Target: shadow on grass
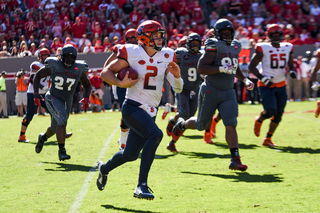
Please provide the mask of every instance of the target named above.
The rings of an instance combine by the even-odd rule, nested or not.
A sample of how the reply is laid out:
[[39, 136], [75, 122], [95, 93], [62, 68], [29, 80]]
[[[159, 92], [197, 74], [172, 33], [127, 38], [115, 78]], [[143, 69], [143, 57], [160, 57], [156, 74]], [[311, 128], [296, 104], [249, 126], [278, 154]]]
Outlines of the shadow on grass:
[[297, 154], [302, 153], [316, 154], [320, 154], [320, 149], [314, 149], [306, 147], [307, 148], [297, 147], [290, 147], [292, 146], [284, 147], [279, 146], [275, 147], [269, 147], [269, 148], [282, 151], [282, 152], [289, 153]]
[[220, 154], [222, 155], [211, 153], [195, 152], [185, 152], [182, 151], [178, 153], [182, 155], [189, 156], [191, 158], [198, 158], [202, 159], [215, 158], [230, 158], [230, 154], [224, 154], [226, 155]]
[[78, 165], [74, 164], [60, 163], [48, 162], [44, 162], [42, 163], [51, 164], [56, 164], [57, 166], [57, 168], [55, 169], [44, 169], [47, 171], [61, 171], [65, 172], [74, 171], [81, 171], [86, 172], [91, 171], [89, 172], [93, 172], [97, 169], [94, 169], [90, 166]]
[[234, 182], [246, 182], [250, 183], [261, 182], [269, 183], [274, 182], [283, 182], [283, 178], [279, 176], [282, 174], [267, 174], [259, 175], [255, 174], [243, 173], [238, 172], [234, 174], [231, 175], [215, 174], [198, 173], [192, 172], [180, 172], [186, 174], [200, 175], [207, 176], [218, 177], [220, 178], [234, 180]]
[[161, 212], [149, 211], [137, 210], [125, 208], [121, 208], [113, 206], [114, 205], [102, 205], [102, 207], [107, 208], [105, 209], [112, 210], [110, 209], [114, 210], [126, 212], [142, 213], [159, 213]]
[[[259, 147], [260, 147], [260, 146], [253, 144], [241, 144], [240, 142], [239, 147], [239, 149], [255, 149]], [[229, 147], [227, 143], [225, 142], [215, 142], [213, 138], [214, 144], [211, 145], [213, 145], [224, 148], [229, 149]]]

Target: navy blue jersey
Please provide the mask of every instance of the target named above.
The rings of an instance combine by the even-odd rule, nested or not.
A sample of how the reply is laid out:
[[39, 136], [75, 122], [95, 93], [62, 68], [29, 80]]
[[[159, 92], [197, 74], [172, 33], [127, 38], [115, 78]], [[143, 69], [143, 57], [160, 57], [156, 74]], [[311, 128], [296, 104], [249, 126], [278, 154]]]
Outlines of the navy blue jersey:
[[[216, 51], [216, 56], [214, 60], [213, 65], [223, 66], [229, 63], [235, 67], [235, 71], [238, 66], [238, 60], [239, 54], [241, 50], [241, 43], [237, 40], [233, 40], [230, 46], [225, 43], [225, 42], [221, 40], [217, 40], [216, 38], [210, 38], [205, 41], [205, 50], [208, 51]], [[232, 89], [234, 85], [234, 79], [236, 72], [232, 74], [220, 73], [212, 75], [207, 75], [205, 78], [206, 83], [209, 84], [214, 87], [221, 89]]]
[[55, 57], [50, 57], [46, 59], [45, 63], [45, 67], [51, 70], [51, 76], [50, 94], [66, 102], [67, 101], [71, 100], [76, 89], [77, 85], [80, 80], [81, 76], [83, 73], [88, 71], [88, 65], [83, 61], [77, 61], [71, 66], [69, 68], [64, 65], [61, 60]]

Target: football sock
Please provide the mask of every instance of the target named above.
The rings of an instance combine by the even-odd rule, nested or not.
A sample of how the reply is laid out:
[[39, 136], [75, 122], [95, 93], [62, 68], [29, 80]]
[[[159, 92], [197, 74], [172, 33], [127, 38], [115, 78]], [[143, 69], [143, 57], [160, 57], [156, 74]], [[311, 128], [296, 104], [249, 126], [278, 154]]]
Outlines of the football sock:
[[232, 148], [230, 149], [231, 155], [232, 158], [239, 157], [239, 153], [238, 148]]
[[58, 147], [59, 145], [59, 150], [65, 149], [65, 143], [61, 144], [59, 142]]
[[266, 137], [269, 138], [271, 138], [273, 134], [274, 133], [268, 132]]
[[20, 136], [25, 135], [25, 132], [21, 131], [20, 132]]
[[260, 116], [257, 121], [257, 122], [262, 123], [261, 119], [260, 121]]
[[47, 141], [48, 137], [49, 138], [45, 133], [42, 137], [43, 140], [46, 141]]

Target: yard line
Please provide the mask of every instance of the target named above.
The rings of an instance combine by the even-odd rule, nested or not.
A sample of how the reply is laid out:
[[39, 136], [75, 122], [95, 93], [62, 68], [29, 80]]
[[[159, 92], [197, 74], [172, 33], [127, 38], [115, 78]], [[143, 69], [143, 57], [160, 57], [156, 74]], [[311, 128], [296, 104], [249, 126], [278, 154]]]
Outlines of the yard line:
[[297, 115], [298, 114], [286, 114], [297, 118], [313, 121], [318, 122], [320, 122], [320, 120], [315, 118], [309, 118]]
[[108, 138], [103, 147], [98, 157], [95, 161], [88, 174], [84, 180], [82, 185], [73, 203], [68, 212], [71, 213], [78, 212], [80, 207], [81, 207], [82, 201], [86, 195], [88, 189], [90, 185], [90, 183], [93, 178], [95, 174], [97, 162], [101, 160], [104, 156], [112, 139], [117, 131], [119, 130], [120, 123], [118, 123], [117, 128], [116, 127]]

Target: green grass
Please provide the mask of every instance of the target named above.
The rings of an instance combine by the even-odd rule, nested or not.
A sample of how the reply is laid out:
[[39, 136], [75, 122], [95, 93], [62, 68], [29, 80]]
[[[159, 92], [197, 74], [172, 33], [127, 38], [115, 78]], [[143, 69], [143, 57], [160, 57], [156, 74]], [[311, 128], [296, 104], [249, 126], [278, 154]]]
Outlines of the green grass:
[[55, 137], [50, 138], [39, 155], [34, 151], [39, 133], [45, 131], [50, 122], [48, 116], [35, 116], [26, 134], [31, 143], [17, 143], [22, 119], [12, 116], [8, 119], [0, 119], [0, 212], [127, 212], [131, 213], [164, 212], [288, 212], [320, 212], [319, 202], [320, 188], [319, 176], [320, 148], [318, 134], [320, 127], [319, 122], [310, 111], [316, 109], [316, 102], [312, 102], [293, 102], [287, 104], [286, 113], [273, 138], [273, 142], [278, 144], [278, 148], [268, 148], [261, 145], [270, 121], [263, 122], [260, 138], [255, 137], [253, 133], [253, 119], [262, 109], [262, 105], [239, 105], [238, 131], [241, 161], [249, 167], [246, 173], [229, 171], [230, 152], [225, 141], [225, 130], [221, 121], [217, 126], [217, 137], [213, 139], [214, 145], [205, 144], [202, 139], [203, 133], [195, 130], [187, 130], [177, 143], [178, 154], [173, 154], [166, 150], [166, 146], [170, 139], [165, 132], [168, 117], [165, 121], [161, 120], [162, 110], [159, 110], [157, 122], [164, 133], [164, 137], [158, 149], [150, 173], [148, 182], [156, 198], [152, 201], [133, 199], [133, 192], [137, 184], [140, 160], [128, 163], [112, 171], [108, 177], [108, 182], [104, 191], [99, 191], [96, 187], [97, 174], [95, 167], [97, 160], [107, 161], [118, 149], [120, 112], [91, 113], [70, 116], [67, 131], [73, 131], [73, 136], [66, 141], [67, 153], [71, 155], [71, 160], [63, 162], [58, 160], [58, 147]]

